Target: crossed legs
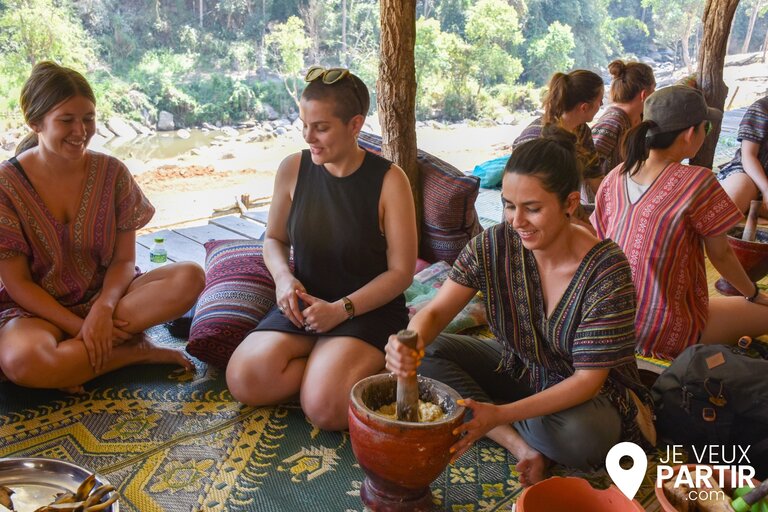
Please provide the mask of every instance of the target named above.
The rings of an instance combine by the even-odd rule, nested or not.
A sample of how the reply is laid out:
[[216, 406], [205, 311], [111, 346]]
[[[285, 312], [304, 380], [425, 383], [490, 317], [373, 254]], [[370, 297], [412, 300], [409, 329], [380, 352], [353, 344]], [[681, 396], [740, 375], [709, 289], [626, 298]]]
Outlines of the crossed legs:
[[0, 368], [10, 380], [23, 387], [77, 389], [84, 383], [101, 374], [126, 366], [137, 364], [176, 364], [192, 369], [192, 363], [184, 356], [183, 351], [156, 345], [141, 332], [148, 327], [179, 317], [193, 305], [204, 285], [204, 273], [200, 267], [191, 263], [178, 263], [160, 268], [138, 277], [131, 284], [115, 310], [115, 317], [127, 321], [128, 325], [121, 329], [137, 335], [129, 341], [115, 346], [111, 357], [100, 372], [96, 373], [90, 365], [85, 346], [81, 340], [68, 338], [60, 329], [44, 319], [33, 317], [22, 317], [11, 320], [0, 329]]
[[347, 416], [349, 393], [356, 382], [381, 370], [384, 366], [384, 355], [382, 351], [356, 338], [346, 337], [314, 337], [269, 331], [257, 331], [249, 335], [237, 348], [231, 358], [226, 371], [227, 385], [235, 399], [245, 404], [256, 406], [277, 404], [299, 398], [304, 413], [315, 426], [327, 430], [342, 430], [348, 427]]

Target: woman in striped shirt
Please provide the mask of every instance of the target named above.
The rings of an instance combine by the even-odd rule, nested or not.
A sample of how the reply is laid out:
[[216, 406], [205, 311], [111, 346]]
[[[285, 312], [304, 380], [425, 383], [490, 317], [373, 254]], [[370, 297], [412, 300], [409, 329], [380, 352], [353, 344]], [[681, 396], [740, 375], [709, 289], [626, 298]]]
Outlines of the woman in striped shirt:
[[[412, 318], [408, 328], [417, 331], [419, 348], [428, 345], [419, 373], [445, 383], [459, 392], [474, 418], [458, 429], [466, 434], [451, 450], [455, 461], [474, 441], [486, 435], [511, 452], [517, 460], [521, 483], [528, 486], [544, 478], [550, 461], [588, 471], [603, 464], [608, 450], [620, 440], [652, 445], [655, 435], [650, 420], [650, 393], [641, 385], [634, 357], [635, 296], [629, 266], [619, 247], [610, 240], [600, 241], [584, 228], [570, 222], [579, 201], [579, 174], [574, 152], [574, 136], [557, 129], [556, 139], [541, 138], [525, 143], [513, 151], [505, 170], [502, 187], [505, 221], [479, 234], [464, 249], [435, 299]], [[467, 336], [437, 335], [478, 291], [483, 293], [490, 328], [497, 339], [481, 340]], [[387, 368], [400, 377], [415, 373], [420, 356], [391, 337], [386, 349]]]
[[[711, 121], [722, 119], [722, 112], [708, 107], [701, 91], [687, 86], [671, 86], [652, 93], [644, 105], [644, 121], [627, 134], [625, 162], [606, 177], [597, 194], [595, 211], [592, 217], [598, 236], [611, 239], [621, 246], [630, 263], [638, 300], [636, 321], [637, 351], [642, 354], [667, 359], [674, 358], [687, 347], [696, 343], [735, 343], [741, 335], [760, 335], [768, 332], [768, 297], [748, 277], [727, 242], [726, 233], [742, 219], [742, 214], [717, 181], [711, 169], [681, 164], [682, 159], [694, 157], [709, 132]], [[709, 299], [704, 259], [705, 250], [713, 265], [744, 297], [720, 297]]]
[[514, 141], [512, 146], [513, 150], [523, 143], [541, 137], [543, 129], [549, 125], [558, 126], [576, 135], [577, 139], [576, 150], [577, 158], [583, 170], [583, 178], [581, 188], [581, 203], [590, 204], [594, 202], [594, 195], [603, 177], [599, 165], [599, 156], [595, 150], [592, 134], [587, 123], [591, 122], [602, 105], [604, 93], [604, 84], [602, 78], [593, 71], [578, 69], [567, 73], [556, 73], [552, 76], [548, 85], [548, 90], [543, 102], [544, 114], [531, 122]]
[[641, 121], [644, 101], [650, 94], [654, 92], [656, 83], [652, 68], [646, 64], [638, 62], [624, 62], [620, 60], [615, 60], [609, 64], [608, 68], [613, 78], [610, 90], [611, 104], [592, 128], [592, 136], [596, 150], [600, 157], [601, 161], [600, 165], [603, 175], [607, 175], [611, 170], [623, 161], [621, 154], [621, 144], [626, 133]]
[[737, 138], [741, 144], [732, 161], [722, 167], [717, 177], [726, 191], [743, 213], [748, 211], [751, 200], [762, 199], [761, 216], [768, 218], [768, 97], [763, 97], [751, 105], [745, 114], [740, 124]]

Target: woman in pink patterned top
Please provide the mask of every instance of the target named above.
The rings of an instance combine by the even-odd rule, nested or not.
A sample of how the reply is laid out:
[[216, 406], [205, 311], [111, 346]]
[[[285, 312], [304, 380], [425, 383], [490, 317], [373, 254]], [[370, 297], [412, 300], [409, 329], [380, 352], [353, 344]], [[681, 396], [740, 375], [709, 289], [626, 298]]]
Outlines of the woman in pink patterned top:
[[[722, 112], [708, 107], [701, 92], [686, 86], [671, 86], [652, 93], [644, 104], [644, 121], [627, 134], [626, 146], [627, 160], [608, 175], [599, 189], [592, 221], [599, 236], [612, 239], [623, 249], [629, 261], [638, 298], [636, 321], [637, 352], [670, 360], [694, 343], [735, 343], [741, 335], [760, 335], [768, 332], [768, 297], [749, 279], [726, 240], [726, 233], [742, 219], [741, 213], [719, 184], [710, 169], [679, 163], [698, 152], [711, 126], [710, 121], [722, 119]], [[704, 250], [717, 271], [739, 290], [745, 297], [720, 297], [709, 299], [704, 259]]]
[[117, 368], [140, 363], [177, 364], [192, 369], [192, 365], [181, 350], [157, 346], [141, 334], [144, 329], [180, 316], [193, 304], [205, 283], [201, 267], [191, 263], [172, 264], [138, 276], [135, 266], [135, 232], [150, 220], [155, 211], [123, 164], [116, 159], [85, 149], [95, 131], [95, 98], [83, 75], [50, 62], [37, 63], [23, 88], [20, 103], [27, 123], [33, 131], [19, 145], [16, 156], [0, 164], [0, 359], [0, 370], [12, 381], [21, 386], [79, 391], [88, 380]]

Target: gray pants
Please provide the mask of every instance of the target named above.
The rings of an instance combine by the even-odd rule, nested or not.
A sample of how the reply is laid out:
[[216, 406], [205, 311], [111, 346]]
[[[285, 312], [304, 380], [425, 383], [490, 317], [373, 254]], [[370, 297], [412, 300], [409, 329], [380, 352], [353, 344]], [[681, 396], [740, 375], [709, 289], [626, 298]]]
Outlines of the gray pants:
[[[616, 408], [601, 394], [591, 400], [566, 410], [545, 416], [532, 418], [517, 422], [512, 425], [530, 446], [555, 462], [584, 471], [589, 471], [603, 466], [607, 452], [621, 440], [621, 418]], [[502, 356], [502, 348], [496, 340], [480, 340], [467, 336], [442, 334], [428, 347], [419, 369], [420, 374], [447, 384], [457, 391], [462, 397], [490, 403], [508, 403], [530, 396], [533, 392], [526, 386], [505, 373], [497, 372]]]

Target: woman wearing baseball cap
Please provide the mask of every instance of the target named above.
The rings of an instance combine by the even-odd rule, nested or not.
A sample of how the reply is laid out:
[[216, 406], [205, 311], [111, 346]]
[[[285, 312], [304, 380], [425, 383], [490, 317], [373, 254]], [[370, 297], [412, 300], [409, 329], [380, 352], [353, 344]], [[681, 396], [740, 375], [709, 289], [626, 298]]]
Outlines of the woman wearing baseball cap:
[[[643, 106], [644, 121], [628, 133], [624, 144], [625, 162], [605, 178], [596, 197], [596, 209], [591, 219], [599, 237], [612, 239], [622, 248], [629, 260], [637, 293], [636, 350], [643, 355], [671, 359], [694, 343], [735, 343], [741, 335], [760, 335], [768, 332], [768, 298], [746, 274], [727, 242], [726, 233], [742, 219], [742, 214], [720, 185], [710, 169], [680, 163], [697, 153], [711, 128], [711, 122], [722, 119], [722, 111], [708, 107], [701, 91], [690, 87], [676, 85], [659, 90], [650, 95]], [[709, 299], [704, 258], [704, 250], [718, 272], [741, 292], [744, 297], [718, 297]]]

